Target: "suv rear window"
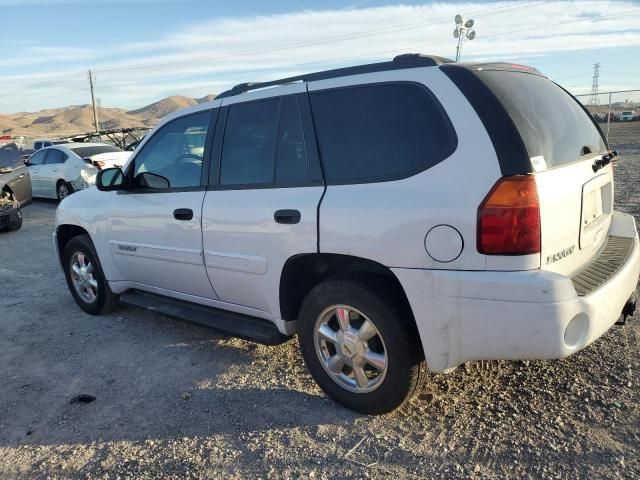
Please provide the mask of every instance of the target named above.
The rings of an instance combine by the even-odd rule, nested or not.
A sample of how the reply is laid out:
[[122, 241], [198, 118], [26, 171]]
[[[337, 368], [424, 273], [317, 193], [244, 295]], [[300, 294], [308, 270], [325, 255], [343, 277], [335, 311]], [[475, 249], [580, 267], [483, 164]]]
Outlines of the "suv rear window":
[[[544, 165], [549, 168], [565, 165], [579, 160], [583, 157], [604, 152], [606, 148], [601, 132], [579, 103], [556, 84], [542, 76], [520, 72], [498, 71], [487, 71], [478, 72], [478, 77], [488, 86], [499, 99], [513, 121], [523, 140], [529, 155], [536, 170], [544, 169]], [[534, 157], [544, 157], [544, 164], [541, 159]]]
[[413, 84], [374, 84], [312, 92], [310, 96], [321, 156], [324, 166], [327, 183], [361, 183], [394, 180], [408, 177], [434, 166], [452, 154], [458, 142], [452, 125], [440, 103], [426, 88]]

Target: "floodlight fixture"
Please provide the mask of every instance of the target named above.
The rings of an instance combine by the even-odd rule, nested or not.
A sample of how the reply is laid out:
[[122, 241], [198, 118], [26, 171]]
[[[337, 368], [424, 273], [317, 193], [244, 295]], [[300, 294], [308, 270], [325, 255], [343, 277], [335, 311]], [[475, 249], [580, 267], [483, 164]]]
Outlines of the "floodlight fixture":
[[456, 62], [460, 61], [459, 60], [462, 43], [465, 39], [468, 40], [473, 40], [476, 35], [476, 31], [472, 29], [475, 23], [473, 19], [469, 19], [465, 20], [461, 15], [456, 15], [454, 19], [456, 26], [453, 33], [453, 37], [457, 39]]

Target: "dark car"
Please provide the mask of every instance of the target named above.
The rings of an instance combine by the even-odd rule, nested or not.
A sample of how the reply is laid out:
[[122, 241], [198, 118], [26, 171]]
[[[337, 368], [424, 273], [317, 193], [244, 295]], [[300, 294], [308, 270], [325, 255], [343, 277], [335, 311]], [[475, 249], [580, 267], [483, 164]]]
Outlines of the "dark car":
[[0, 231], [9, 231], [18, 230], [22, 224], [22, 216], [20, 208], [32, 201], [32, 193], [30, 177], [27, 167], [25, 166], [21, 157], [20, 151], [14, 143], [0, 147]]

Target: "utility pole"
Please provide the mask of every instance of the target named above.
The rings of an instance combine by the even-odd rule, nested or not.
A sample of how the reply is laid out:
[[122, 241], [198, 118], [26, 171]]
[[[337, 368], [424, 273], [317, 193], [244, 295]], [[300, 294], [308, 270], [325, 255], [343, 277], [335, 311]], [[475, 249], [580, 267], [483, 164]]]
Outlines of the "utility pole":
[[91, 71], [90, 69], [88, 72], [89, 76], [90, 88], [92, 104], [94, 120], [95, 130], [97, 134], [99, 131], [99, 125], [97, 111], [95, 98], [94, 91], [94, 87], [93, 83], [94, 77]]
[[594, 71], [593, 75], [591, 92], [590, 96], [589, 105], [596, 106], [600, 105], [599, 94], [599, 73], [600, 63], [596, 63], [594, 66]]

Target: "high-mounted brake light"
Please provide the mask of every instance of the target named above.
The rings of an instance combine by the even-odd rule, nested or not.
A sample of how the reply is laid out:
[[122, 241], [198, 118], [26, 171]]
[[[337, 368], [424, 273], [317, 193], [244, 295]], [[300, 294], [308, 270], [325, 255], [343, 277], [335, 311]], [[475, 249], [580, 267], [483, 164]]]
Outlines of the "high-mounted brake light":
[[540, 210], [535, 177], [528, 175], [524, 176], [503, 177], [494, 186], [478, 208], [477, 239], [477, 248], [480, 253], [490, 255], [518, 255], [535, 254], [540, 252]]

